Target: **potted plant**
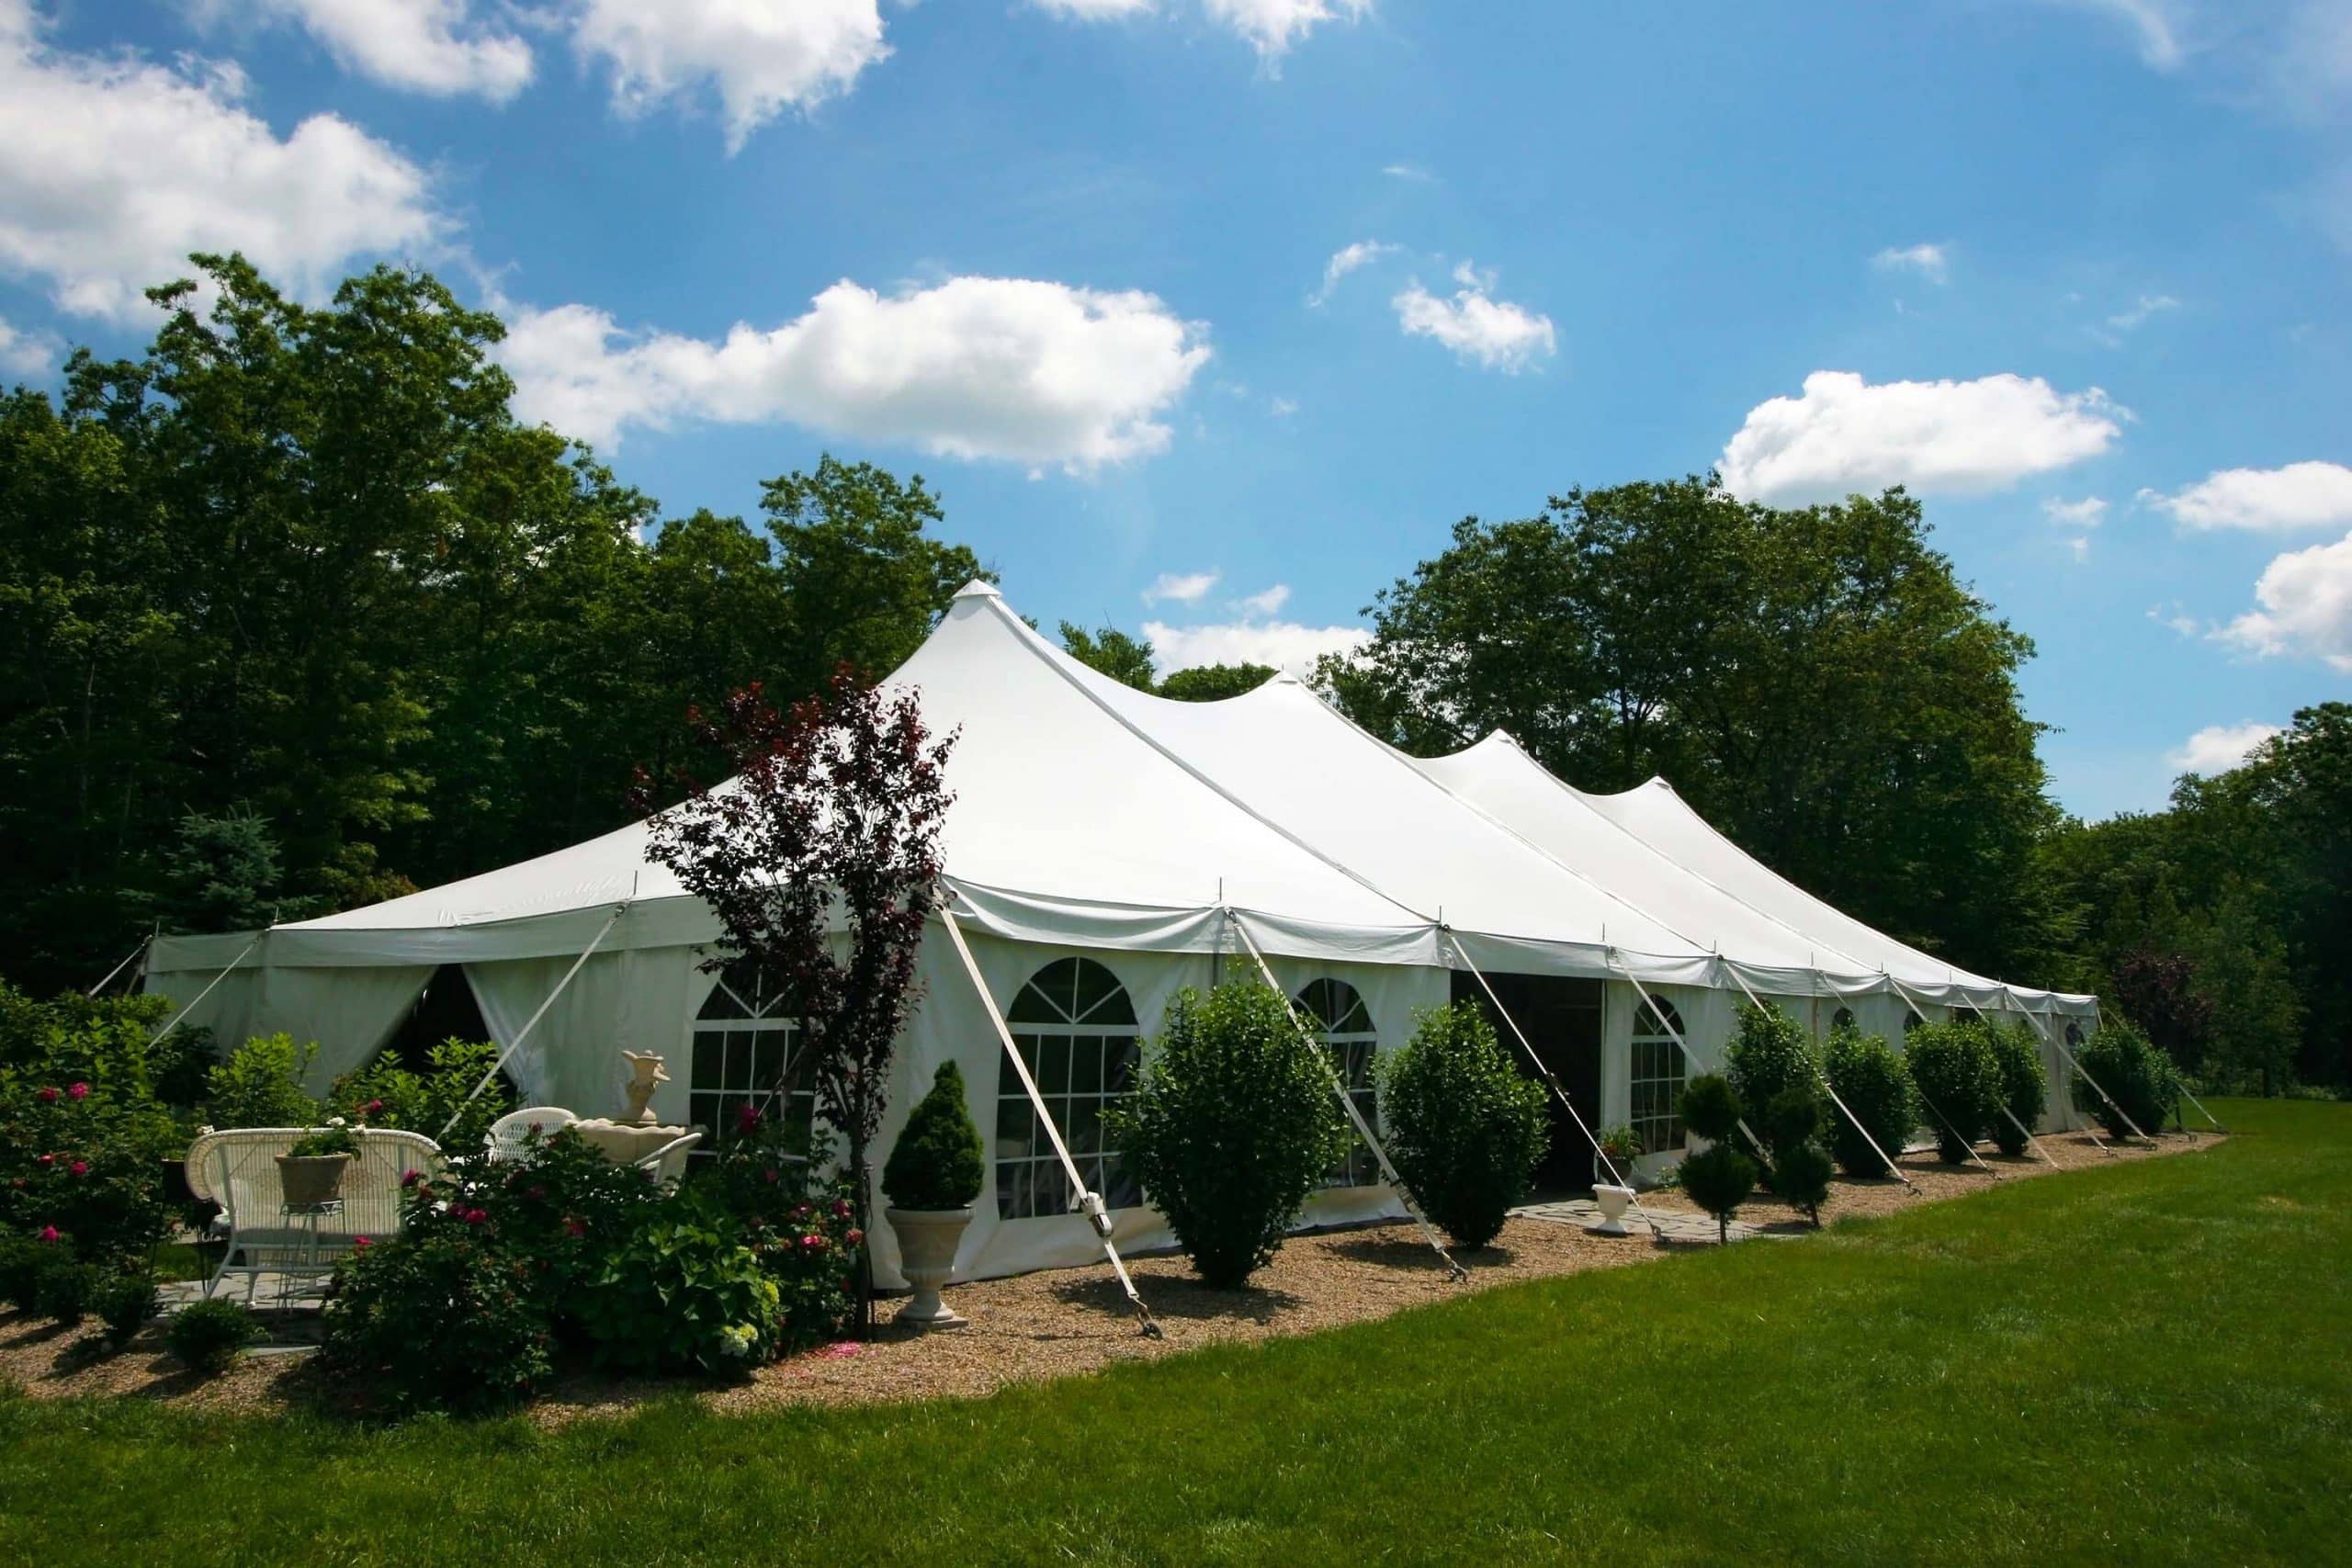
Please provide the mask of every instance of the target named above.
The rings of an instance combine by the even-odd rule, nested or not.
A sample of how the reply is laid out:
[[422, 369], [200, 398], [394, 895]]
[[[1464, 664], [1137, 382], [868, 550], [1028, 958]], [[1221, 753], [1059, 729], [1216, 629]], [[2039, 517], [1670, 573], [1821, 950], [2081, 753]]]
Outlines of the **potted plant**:
[[917, 1293], [895, 1321], [922, 1329], [958, 1326], [967, 1321], [945, 1305], [940, 1292], [952, 1275], [957, 1249], [984, 1181], [983, 1145], [967, 1105], [966, 1085], [956, 1063], [942, 1064], [930, 1090], [913, 1109], [884, 1168], [881, 1183], [888, 1202], [885, 1212], [900, 1247], [902, 1271]]
[[1601, 1129], [1595, 1137], [1600, 1152], [1592, 1162], [1595, 1185], [1616, 1184], [1631, 1188], [1634, 1184], [1633, 1164], [1644, 1152], [1642, 1140], [1638, 1133], [1626, 1124]]
[[285, 1153], [276, 1156], [286, 1204], [298, 1209], [318, 1207], [337, 1201], [347, 1167], [360, 1151], [356, 1133], [340, 1118], [333, 1118], [326, 1127], [309, 1131]]

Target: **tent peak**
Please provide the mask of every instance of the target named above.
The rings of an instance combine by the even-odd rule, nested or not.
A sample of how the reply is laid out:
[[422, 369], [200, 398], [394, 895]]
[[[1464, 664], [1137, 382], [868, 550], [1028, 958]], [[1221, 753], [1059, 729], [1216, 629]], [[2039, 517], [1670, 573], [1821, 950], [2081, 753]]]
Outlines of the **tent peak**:
[[978, 599], [989, 599], [1002, 600], [1002, 594], [994, 585], [981, 579], [975, 579], [953, 594], [953, 600]]

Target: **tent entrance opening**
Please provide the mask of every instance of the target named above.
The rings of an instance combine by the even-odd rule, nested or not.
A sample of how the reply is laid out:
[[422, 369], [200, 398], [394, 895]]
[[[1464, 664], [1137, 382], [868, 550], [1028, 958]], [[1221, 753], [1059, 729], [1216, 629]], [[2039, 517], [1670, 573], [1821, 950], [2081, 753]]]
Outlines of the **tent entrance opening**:
[[[1599, 1128], [1603, 982], [1598, 979], [1488, 972], [1487, 982], [1536, 1055], [1557, 1077], [1579, 1113]], [[1533, 1184], [1539, 1193], [1587, 1190], [1592, 1185], [1592, 1147], [1555, 1096], [1546, 1094], [1551, 1123], [1548, 1153], [1535, 1173]], [[1453, 1001], [1475, 1000], [1487, 1016], [1504, 1048], [1525, 1075], [1537, 1076], [1472, 974], [1455, 969], [1451, 979]]]

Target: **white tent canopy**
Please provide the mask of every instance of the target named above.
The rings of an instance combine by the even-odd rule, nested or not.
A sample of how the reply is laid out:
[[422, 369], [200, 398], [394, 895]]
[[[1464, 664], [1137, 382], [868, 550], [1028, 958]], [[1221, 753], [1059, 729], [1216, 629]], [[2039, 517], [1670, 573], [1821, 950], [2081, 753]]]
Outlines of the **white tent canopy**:
[[[1617, 796], [1588, 796], [1553, 779], [1500, 736], [1453, 757], [1419, 762], [1380, 744], [1288, 676], [1222, 703], [1180, 704], [1118, 685], [1045, 642], [985, 584], [973, 583], [889, 684], [917, 692], [930, 728], [956, 734], [942, 845], [947, 885], [998, 1009], [1012, 1010], [1047, 965], [1086, 955], [1125, 990], [1117, 1025], [1030, 1020], [1031, 1045], [1071, 1064], [1057, 1112], [1091, 1128], [1111, 1072], [1181, 986], [1213, 984], [1239, 952], [1233, 921], [1243, 918], [1286, 987], [1330, 979], [1363, 1001], [1363, 1032], [1388, 1050], [1409, 1037], [1415, 1010], [1448, 999], [1453, 941], [1482, 968], [1608, 983], [1608, 1051], [1622, 1051], [1632, 1010], [1625, 981], [1720, 999], [1736, 986], [1778, 998], [1914, 995], [1941, 1005], [2019, 1006], [2095, 1017], [2096, 1000], [2018, 990], [1960, 971], [1883, 936], [1785, 883], [1716, 834], [1659, 783]], [[687, 1060], [655, 1108], [672, 1121], [708, 1115], [748, 1025], [714, 1023], [718, 979], [704, 967], [718, 931], [711, 913], [647, 857], [648, 828], [638, 823], [553, 853], [359, 909], [240, 935], [162, 938], [151, 953], [146, 984], [185, 1001], [230, 972], [190, 1016], [225, 1039], [280, 1031], [320, 1041], [319, 1080], [359, 1065], [383, 1044], [438, 965], [461, 965], [493, 1037], [509, 1045], [584, 953], [594, 951], [509, 1067], [530, 1099], [598, 1113], [616, 1101], [621, 1046]], [[1038, 1212], [1008, 1187], [1036, 1156], [1017, 1109], [1001, 1092], [995, 1040], [968, 975], [927, 941], [920, 967], [925, 992], [901, 1043], [891, 1103], [910, 1104], [941, 1060], [960, 1059], [995, 1164], [964, 1268], [996, 1272], [1091, 1257], [1093, 1238], [1073, 1216]], [[1327, 1192], [1313, 1213], [1325, 1219], [1395, 1212], [1382, 1190]], [[1624, 1120], [1625, 1072], [1611, 1057], [1594, 1121]], [[1151, 1241], [1158, 1219], [1141, 1209], [1121, 1221], [1122, 1240]], [[1702, 1059], [1723, 1032], [1690, 1041]], [[878, 1236], [885, 1279], [896, 1262]]]

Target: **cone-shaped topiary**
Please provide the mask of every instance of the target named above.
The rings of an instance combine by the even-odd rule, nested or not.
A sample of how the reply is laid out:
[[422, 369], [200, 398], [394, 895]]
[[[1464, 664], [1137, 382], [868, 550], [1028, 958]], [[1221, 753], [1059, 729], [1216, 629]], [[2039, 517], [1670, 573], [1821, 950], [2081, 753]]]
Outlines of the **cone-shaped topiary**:
[[985, 1174], [983, 1145], [967, 1105], [966, 1085], [956, 1064], [951, 1060], [938, 1067], [932, 1088], [912, 1110], [885, 1166], [881, 1186], [892, 1205], [910, 1211], [944, 1211], [963, 1208], [973, 1202], [982, 1190]]

